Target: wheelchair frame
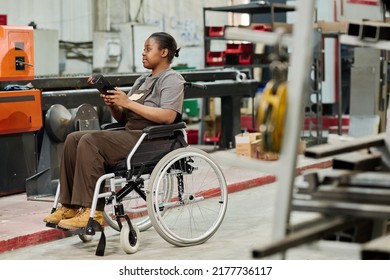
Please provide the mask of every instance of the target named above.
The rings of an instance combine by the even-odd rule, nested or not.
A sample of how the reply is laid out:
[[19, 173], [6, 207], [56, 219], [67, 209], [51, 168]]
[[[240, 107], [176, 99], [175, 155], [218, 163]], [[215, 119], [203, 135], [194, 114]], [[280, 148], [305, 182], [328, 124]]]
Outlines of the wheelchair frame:
[[[212, 237], [222, 223], [227, 207], [228, 193], [225, 179], [221, 169], [215, 161], [206, 153], [199, 149], [188, 146], [185, 131], [186, 125], [183, 121], [175, 124], [151, 126], [144, 129], [141, 136], [125, 160], [100, 177], [96, 183], [91, 209], [90, 217], [86, 228], [71, 230], [72, 234], [78, 234], [81, 240], [85, 242], [91, 240], [96, 231], [101, 231], [101, 236], [95, 254], [103, 257], [106, 244], [104, 229], [94, 218], [98, 199], [104, 198], [106, 205], [104, 213], [107, 224], [116, 230], [120, 231], [120, 241], [122, 249], [127, 253], [135, 253], [139, 247], [139, 235], [140, 231], [136, 223], [132, 223], [129, 214], [140, 211], [140, 208], [125, 208], [123, 204], [129, 194], [135, 191], [146, 204], [147, 216], [143, 218], [145, 223], [140, 230], [145, 230], [153, 226], [160, 236], [168, 242], [176, 246], [191, 246], [203, 243]], [[58, 186], [52, 212], [57, 208], [60, 186]], [[155, 150], [150, 148], [157, 144], [168, 147], [168, 149]], [[111, 206], [113, 217], [107, 213], [107, 206]], [[150, 175], [147, 187], [144, 176]], [[110, 191], [101, 192], [102, 186]], [[116, 220], [117, 226], [112, 222], [108, 219]], [[122, 220], [126, 221], [122, 225]]]

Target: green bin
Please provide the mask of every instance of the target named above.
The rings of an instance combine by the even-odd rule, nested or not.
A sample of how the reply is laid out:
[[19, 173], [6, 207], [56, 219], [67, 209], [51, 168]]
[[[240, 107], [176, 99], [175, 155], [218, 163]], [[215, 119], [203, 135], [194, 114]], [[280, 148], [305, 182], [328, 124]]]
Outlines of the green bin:
[[197, 99], [185, 99], [183, 103], [183, 113], [184, 113], [190, 118], [199, 116], [199, 112], [198, 101]]

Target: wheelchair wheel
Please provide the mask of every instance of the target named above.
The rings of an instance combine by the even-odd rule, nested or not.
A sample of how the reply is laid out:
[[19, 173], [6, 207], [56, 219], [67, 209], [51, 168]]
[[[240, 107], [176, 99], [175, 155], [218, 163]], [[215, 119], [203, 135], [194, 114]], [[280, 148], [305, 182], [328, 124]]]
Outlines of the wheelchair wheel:
[[132, 225], [134, 230], [135, 231], [131, 232], [129, 226], [126, 222], [122, 227], [122, 228], [120, 232], [120, 243], [122, 248], [124, 252], [128, 254], [132, 254], [138, 251], [139, 245], [139, 238], [140, 232], [137, 226], [136, 225]]
[[[133, 224], [134, 224], [138, 227], [139, 231], [144, 231], [150, 228], [152, 224], [148, 215], [146, 203], [144, 199], [140, 195], [134, 191], [130, 192], [122, 201], [124, 208], [125, 213], [129, 216]], [[120, 231], [119, 225], [115, 219], [115, 215], [112, 204], [105, 205], [104, 214], [103, 212], [106, 223], [115, 230]]]
[[[175, 150], [169, 153], [160, 160], [152, 172], [147, 190], [147, 204], [149, 216], [155, 229], [163, 239], [176, 246], [188, 246], [197, 245], [203, 243], [213, 236], [221, 224], [225, 215], [227, 204], [228, 193], [225, 179], [221, 170], [217, 164], [208, 154], [201, 150], [189, 147]], [[169, 195], [161, 195], [162, 192], [167, 191], [166, 182], [170, 182]]]

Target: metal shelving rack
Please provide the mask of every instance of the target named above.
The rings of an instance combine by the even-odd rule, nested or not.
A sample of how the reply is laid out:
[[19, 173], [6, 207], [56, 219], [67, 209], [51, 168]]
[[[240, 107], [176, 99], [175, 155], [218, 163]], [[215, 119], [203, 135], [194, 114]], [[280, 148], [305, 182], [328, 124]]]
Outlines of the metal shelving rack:
[[[271, 4], [267, 1], [259, 1], [246, 4], [236, 5], [216, 7], [207, 7], [203, 8], [204, 46], [204, 60], [205, 66], [207, 66], [206, 55], [207, 51], [210, 50], [210, 42], [213, 40], [219, 40], [228, 41], [228, 39], [224, 37], [212, 37], [208, 36], [207, 31], [206, 20], [208, 12], [216, 12], [233, 13], [248, 14], [250, 18], [249, 22], [252, 23], [253, 21], [253, 15], [260, 14], [270, 14], [272, 19], [271, 25], [273, 25], [275, 20], [275, 13], [294, 11], [294, 7], [290, 5], [280, 4], [275, 3]], [[252, 63], [248, 65], [233, 64], [235, 65], [224, 65], [224, 67], [246, 68], [263, 67], [268, 67], [268, 64], [264, 63], [260, 64]]]

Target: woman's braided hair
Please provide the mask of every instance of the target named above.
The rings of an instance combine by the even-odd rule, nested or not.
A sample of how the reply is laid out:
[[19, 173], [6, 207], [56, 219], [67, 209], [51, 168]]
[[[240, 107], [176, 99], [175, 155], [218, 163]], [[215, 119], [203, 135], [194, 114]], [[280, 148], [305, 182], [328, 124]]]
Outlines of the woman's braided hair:
[[169, 34], [165, 32], [157, 32], [150, 35], [149, 38], [153, 38], [158, 42], [160, 49], [164, 49], [164, 48], [168, 49], [168, 61], [170, 62], [172, 61], [174, 57], [179, 57], [179, 55], [180, 47], [178, 50], [176, 40]]

